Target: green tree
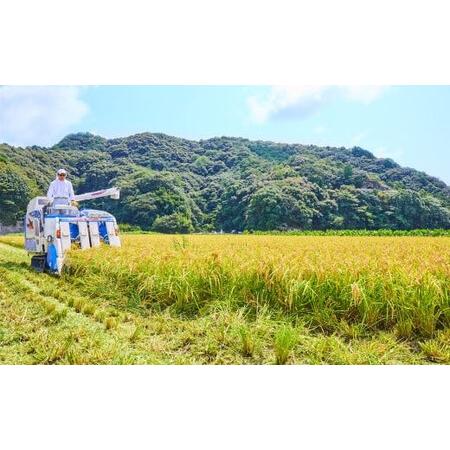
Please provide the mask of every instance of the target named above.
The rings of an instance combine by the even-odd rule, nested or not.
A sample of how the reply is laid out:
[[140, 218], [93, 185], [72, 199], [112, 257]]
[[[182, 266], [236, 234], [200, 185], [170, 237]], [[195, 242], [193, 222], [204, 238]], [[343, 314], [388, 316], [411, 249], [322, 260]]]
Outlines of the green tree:
[[7, 225], [12, 225], [23, 218], [27, 204], [32, 194], [31, 190], [25, 179], [15, 172], [9, 169], [3, 170], [0, 173], [0, 223]]
[[310, 229], [312, 224], [313, 217], [316, 212], [313, 206], [317, 206], [317, 200], [314, 195], [309, 191], [307, 186], [297, 179], [288, 178], [284, 180], [273, 182], [267, 186], [260, 189], [252, 195], [247, 212], [247, 223], [249, 228], [259, 230], [268, 230], [298, 228], [299, 229]]
[[226, 230], [305, 228], [321, 229], [334, 228], [386, 228], [399, 229], [449, 227], [450, 203], [450, 188], [443, 182], [422, 172], [400, 166], [392, 160], [377, 158], [366, 150], [356, 147], [352, 149], [295, 144], [291, 145], [249, 140], [243, 138], [223, 137], [197, 141], [182, 139], [158, 133], [142, 133], [123, 138], [107, 139], [90, 134], [80, 133], [68, 136], [52, 148], [33, 147], [23, 148], [0, 144], [0, 169], [2, 187], [0, 193], [0, 214], [4, 221], [23, 217], [27, 202], [32, 195], [44, 194], [58, 167], [66, 167], [77, 192], [85, 192], [115, 185], [123, 188], [120, 201], [105, 199], [87, 202], [83, 205], [111, 211], [119, 221], [151, 229], [156, 218], [180, 214], [190, 219], [195, 230], [222, 229]]
[[348, 164], [344, 166], [343, 173], [344, 180], [349, 181], [350, 181], [353, 175], [353, 167], [350, 165]]
[[[338, 216], [343, 218], [343, 222], [340, 228], [357, 229], [373, 228], [374, 219], [369, 206], [365, 201], [358, 190], [350, 186], [346, 186], [335, 192], [335, 198], [338, 208]], [[334, 224], [341, 222], [334, 222]]]
[[152, 230], [155, 231], [165, 233], [189, 233], [195, 230], [194, 229], [191, 218], [184, 214], [180, 213], [169, 214], [171, 215], [162, 216], [158, 216], [154, 221], [152, 225]]
[[117, 214], [121, 221], [131, 223], [139, 226], [145, 229], [150, 229], [158, 216], [170, 216], [177, 213], [187, 217], [192, 217], [193, 203], [184, 192], [181, 180], [172, 174], [147, 171], [133, 173], [132, 176], [127, 176], [121, 183], [123, 197], [120, 209]]

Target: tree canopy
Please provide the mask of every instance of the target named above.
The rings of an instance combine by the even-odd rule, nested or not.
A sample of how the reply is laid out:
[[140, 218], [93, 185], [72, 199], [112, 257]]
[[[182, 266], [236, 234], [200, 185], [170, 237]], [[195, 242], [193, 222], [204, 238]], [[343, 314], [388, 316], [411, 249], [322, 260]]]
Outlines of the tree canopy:
[[350, 148], [322, 147], [248, 140], [241, 138], [221, 137], [197, 141], [188, 140], [157, 133], [143, 133], [123, 138], [107, 139], [87, 133], [78, 133], [67, 136], [52, 148], [33, 147], [23, 148], [0, 144], [0, 222], [8, 224], [22, 218], [29, 198], [44, 194], [57, 169], [64, 166], [68, 170], [76, 191], [80, 193], [112, 186], [122, 187], [121, 201], [98, 200], [89, 204], [93, 207], [102, 207], [115, 214], [119, 221], [145, 229], [166, 232], [185, 232], [222, 229], [226, 231], [265, 230], [384, 229], [450, 228], [450, 188], [443, 182], [420, 171], [402, 167], [390, 159], [377, 158], [367, 150], [358, 147]]

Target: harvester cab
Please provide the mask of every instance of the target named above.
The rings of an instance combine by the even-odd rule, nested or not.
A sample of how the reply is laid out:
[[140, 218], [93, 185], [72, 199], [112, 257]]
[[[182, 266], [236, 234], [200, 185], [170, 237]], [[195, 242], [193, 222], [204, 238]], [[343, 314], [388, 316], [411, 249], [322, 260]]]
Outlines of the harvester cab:
[[[70, 205], [68, 199], [62, 198], [51, 200], [46, 197], [36, 197], [29, 202], [26, 215], [24, 220], [25, 248], [32, 256], [31, 265], [34, 269], [40, 272], [46, 271], [57, 274], [61, 274], [66, 253], [74, 245], [82, 249], [100, 246], [102, 242], [114, 247], [120, 247], [121, 243], [118, 234], [118, 226], [114, 216], [104, 211], [88, 209], [80, 209]], [[78, 202], [86, 200], [107, 197], [119, 199], [120, 191], [117, 187], [104, 190], [97, 191], [74, 196], [74, 201]]]

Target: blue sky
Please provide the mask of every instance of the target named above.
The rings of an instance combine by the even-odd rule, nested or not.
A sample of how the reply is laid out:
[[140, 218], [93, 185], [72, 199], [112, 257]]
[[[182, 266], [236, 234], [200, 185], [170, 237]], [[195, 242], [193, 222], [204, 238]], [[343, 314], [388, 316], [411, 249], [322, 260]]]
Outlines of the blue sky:
[[357, 145], [372, 151], [375, 155], [392, 158], [401, 164], [425, 171], [450, 183], [450, 86], [347, 87], [327, 86], [304, 87], [234, 86], [130, 86], [64, 87], [16, 87], [0, 86], [0, 141], [16, 145], [52, 145], [69, 132], [88, 131], [107, 137], [125, 136], [142, 131], [159, 132], [193, 139], [208, 138], [216, 136], [235, 136], [284, 142], [351, 147]]

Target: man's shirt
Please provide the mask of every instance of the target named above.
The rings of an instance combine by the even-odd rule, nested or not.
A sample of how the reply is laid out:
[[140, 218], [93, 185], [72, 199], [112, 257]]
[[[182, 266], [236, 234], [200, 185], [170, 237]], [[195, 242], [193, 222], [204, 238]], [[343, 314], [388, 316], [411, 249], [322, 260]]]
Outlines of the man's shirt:
[[47, 194], [47, 198], [53, 199], [59, 197], [68, 197], [69, 201], [73, 200], [75, 194], [74, 193], [73, 187], [71, 182], [67, 180], [61, 180], [57, 179], [52, 181], [48, 190]]

